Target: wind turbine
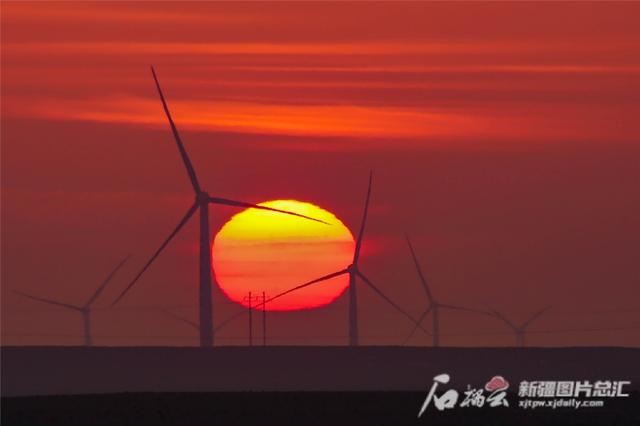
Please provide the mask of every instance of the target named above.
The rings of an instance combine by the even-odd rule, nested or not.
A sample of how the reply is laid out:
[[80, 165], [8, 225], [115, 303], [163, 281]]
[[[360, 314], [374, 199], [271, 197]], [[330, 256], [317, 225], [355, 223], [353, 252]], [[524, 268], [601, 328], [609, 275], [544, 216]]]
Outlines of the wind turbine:
[[200, 342], [201, 346], [212, 346], [214, 342], [214, 331], [212, 321], [212, 272], [211, 237], [209, 223], [209, 204], [214, 204], [246, 208], [253, 208], [287, 214], [319, 222], [327, 223], [304, 215], [277, 209], [261, 206], [251, 203], [210, 196], [207, 192], [202, 189], [196, 175], [195, 170], [187, 153], [171, 115], [153, 66], [151, 68], [152, 75], [165, 113], [195, 194], [195, 200], [177, 226], [164, 241], [136, 276], [121, 293], [113, 303], [112, 306], [118, 303], [134, 285], [173, 238], [186, 224], [196, 211], [199, 211], [200, 217], [199, 276], [199, 299], [200, 311], [199, 316]]
[[53, 300], [38, 297], [27, 294], [20, 291], [14, 290], [15, 293], [23, 297], [44, 303], [66, 308], [81, 313], [83, 321], [84, 335], [84, 346], [92, 346], [91, 321], [92, 305], [102, 292], [111, 280], [118, 270], [122, 267], [129, 257], [130, 256], [126, 256], [110, 273], [99, 287], [95, 291], [85, 304], [80, 306], [65, 303]]
[[356, 286], [356, 279], [359, 278], [383, 299], [412, 322], [418, 327], [428, 334], [428, 332], [419, 325], [414, 318], [390, 299], [376, 286], [364, 274], [360, 269], [359, 265], [362, 242], [367, 218], [372, 186], [372, 173], [370, 173], [368, 186], [362, 219], [356, 242], [352, 263], [345, 268], [310, 281], [278, 294], [261, 303], [266, 303], [290, 293], [320, 282], [328, 280], [345, 274], [349, 274], [349, 284], [348, 288], [349, 302], [348, 322], [349, 332], [349, 346], [357, 346], [359, 342], [358, 333], [357, 301]]
[[[192, 328], [196, 330], [201, 329], [198, 323], [187, 318], [177, 315], [172, 312], [168, 310], [161, 310], [164, 314], [176, 320], [184, 323], [188, 325]], [[227, 325], [233, 320], [238, 317], [238, 315], [234, 315], [221, 322], [221, 323], [214, 328], [214, 333], [216, 333]]]
[[[407, 234], [405, 237], [409, 248], [421, 283], [427, 297], [428, 302], [426, 310], [421, 315], [418, 319], [417, 324], [422, 324], [421, 323], [430, 312], [432, 315], [432, 332], [433, 346], [436, 347], [440, 346], [440, 309], [457, 310], [488, 315], [486, 312], [459, 306], [440, 303], [434, 296], [423, 273], [411, 242]], [[405, 344], [414, 334], [417, 329], [417, 325], [416, 325], [409, 335], [405, 340]]]
[[[248, 313], [250, 317], [249, 324], [250, 331], [252, 328], [251, 318], [252, 310], [262, 305], [262, 324], [263, 332], [262, 336], [263, 340], [263, 346], [266, 346], [266, 304], [268, 301], [266, 298], [266, 293], [262, 292], [262, 297], [256, 296], [254, 300], [258, 300], [262, 299], [262, 302], [248, 309], [244, 309], [229, 317], [228, 317], [217, 326], [215, 327], [214, 332], [217, 332], [235, 319]], [[187, 318], [175, 314], [169, 310], [163, 308], [162, 312], [166, 315], [176, 320], [184, 323], [195, 329], [199, 329], [199, 325], [195, 322]], [[252, 346], [251, 330], [249, 336], [250, 346]]]
[[506, 323], [515, 333], [515, 341], [517, 347], [525, 347], [525, 335], [528, 327], [538, 318], [551, 307], [548, 306], [536, 312], [520, 325], [518, 325], [511, 321], [505, 316], [501, 313], [497, 311], [492, 309], [494, 316]]
[[196, 322], [176, 314], [168, 310], [163, 309], [162, 311], [165, 315], [188, 325], [192, 328], [196, 330], [199, 330], [199, 324]]

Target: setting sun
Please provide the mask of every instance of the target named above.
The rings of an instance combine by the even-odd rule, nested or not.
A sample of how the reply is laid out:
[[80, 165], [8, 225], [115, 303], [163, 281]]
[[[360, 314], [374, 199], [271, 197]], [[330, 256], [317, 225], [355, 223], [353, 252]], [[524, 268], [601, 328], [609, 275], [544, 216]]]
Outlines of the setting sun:
[[[249, 304], [244, 300], [251, 291], [253, 296], [261, 296], [263, 291], [269, 297], [307, 281], [342, 268], [350, 263], [354, 247], [354, 240], [350, 231], [334, 214], [313, 204], [292, 200], [274, 200], [259, 205], [298, 213], [325, 221], [328, 225], [278, 213], [253, 209], [247, 209], [233, 216], [221, 229], [215, 237], [212, 253], [214, 273], [223, 292], [233, 301], [245, 305]], [[290, 294], [267, 305], [267, 310], [290, 310], [314, 308], [332, 303], [348, 286], [348, 276], [344, 275]]]

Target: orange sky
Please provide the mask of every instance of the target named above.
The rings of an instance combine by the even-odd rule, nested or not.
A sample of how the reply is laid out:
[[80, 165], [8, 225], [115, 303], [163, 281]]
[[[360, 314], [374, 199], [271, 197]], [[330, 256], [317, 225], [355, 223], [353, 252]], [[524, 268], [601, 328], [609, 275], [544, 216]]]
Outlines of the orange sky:
[[[540, 329], [640, 326], [640, 318], [631, 301], [638, 299], [637, 242], [640, 236], [639, 162], [640, 70], [640, 5], [633, 3], [271, 3], [2, 3], [2, 343], [72, 343], [79, 323], [73, 315], [38, 306], [11, 295], [12, 288], [66, 300], [83, 299], [125, 252], [135, 256], [101, 303], [105, 306], [178, 220], [192, 195], [151, 82], [148, 66], [154, 64], [201, 180], [217, 195], [258, 202], [289, 197], [312, 202], [335, 213], [354, 232], [358, 224], [368, 169], [375, 169], [374, 194], [363, 267], [396, 300], [417, 316], [422, 295], [400, 235], [410, 231], [436, 290], [447, 301], [481, 307], [492, 305], [518, 316], [550, 303], [558, 308], [540, 322]], [[143, 334], [150, 343], [191, 342], [191, 331], [157, 314], [148, 306], [173, 306], [177, 313], [195, 318], [196, 234], [192, 223], [115, 313], [102, 311], [95, 323], [106, 344], [128, 344]], [[303, 333], [302, 323], [320, 331], [315, 343], [343, 342], [346, 331], [346, 301], [311, 313], [274, 316], [273, 333], [287, 342]], [[369, 343], [393, 343], [409, 326], [363, 288], [361, 333]], [[538, 335], [538, 344], [640, 344], [639, 333], [611, 332]], [[451, 344], [507, 344], [509, 335], [451, 336]], [[445, 326], [454, 334], [470, 329], [469, 318], [452, 315]], [[236, 210], [215, 208], [212, 215], [215, 232]], [[219, 319], [238, 310], [216, 291]], [[482, 331], [501, 331], [499, 322], [473, 324]], [[244, 323], [228, 331], [228, 342], [244, 334]]]

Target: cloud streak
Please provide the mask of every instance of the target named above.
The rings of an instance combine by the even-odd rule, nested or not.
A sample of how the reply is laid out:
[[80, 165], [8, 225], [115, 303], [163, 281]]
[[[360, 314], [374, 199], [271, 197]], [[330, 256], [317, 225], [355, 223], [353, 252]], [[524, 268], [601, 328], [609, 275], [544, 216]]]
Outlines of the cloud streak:
[[[474, 127], [482, 134], [488, 131], [486, 121], [461, 114], [405, 108], [340, 105], [298, 105], [182, 100], [171, 100], [170, 104], [174, 117], [181, 128], [197, 130], [236, 132], [241, 133], [304, 135], [411, 138], [421, 136], [445, 136], [455, 134], [455, 129]], [[25, 103], [12, 110], [17, 116], [38, 117], [49, 119], [141, 124], [165, 127], [166, 121], [162, 114], [157, 99], [121, 97], [106, 99], [74, 100], [48, 100], [33, 104]]]

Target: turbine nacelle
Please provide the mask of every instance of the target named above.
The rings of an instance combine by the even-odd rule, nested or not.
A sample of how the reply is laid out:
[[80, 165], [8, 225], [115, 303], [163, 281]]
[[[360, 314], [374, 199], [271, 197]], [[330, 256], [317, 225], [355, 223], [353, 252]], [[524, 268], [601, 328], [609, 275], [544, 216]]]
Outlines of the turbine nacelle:
[[527, 332], [529, 326], [541, 315], [545, 312], [551, 308], [548, 306], [538, 311], [531, 316], [524, 322], [521, 324], [517, 324], [512, 321], [500, 312], [494, 309], [490, 309], [491, 315], [499, 319], [511, 328], [516, 336], [516, 346], [524, 346], [524, 339]]
[[199, 205], [204, 205], [209, 203], [211, 198], [209, 194], [205, 191], [200, 191], [196, 194], [195, 198], [195, 202]]

